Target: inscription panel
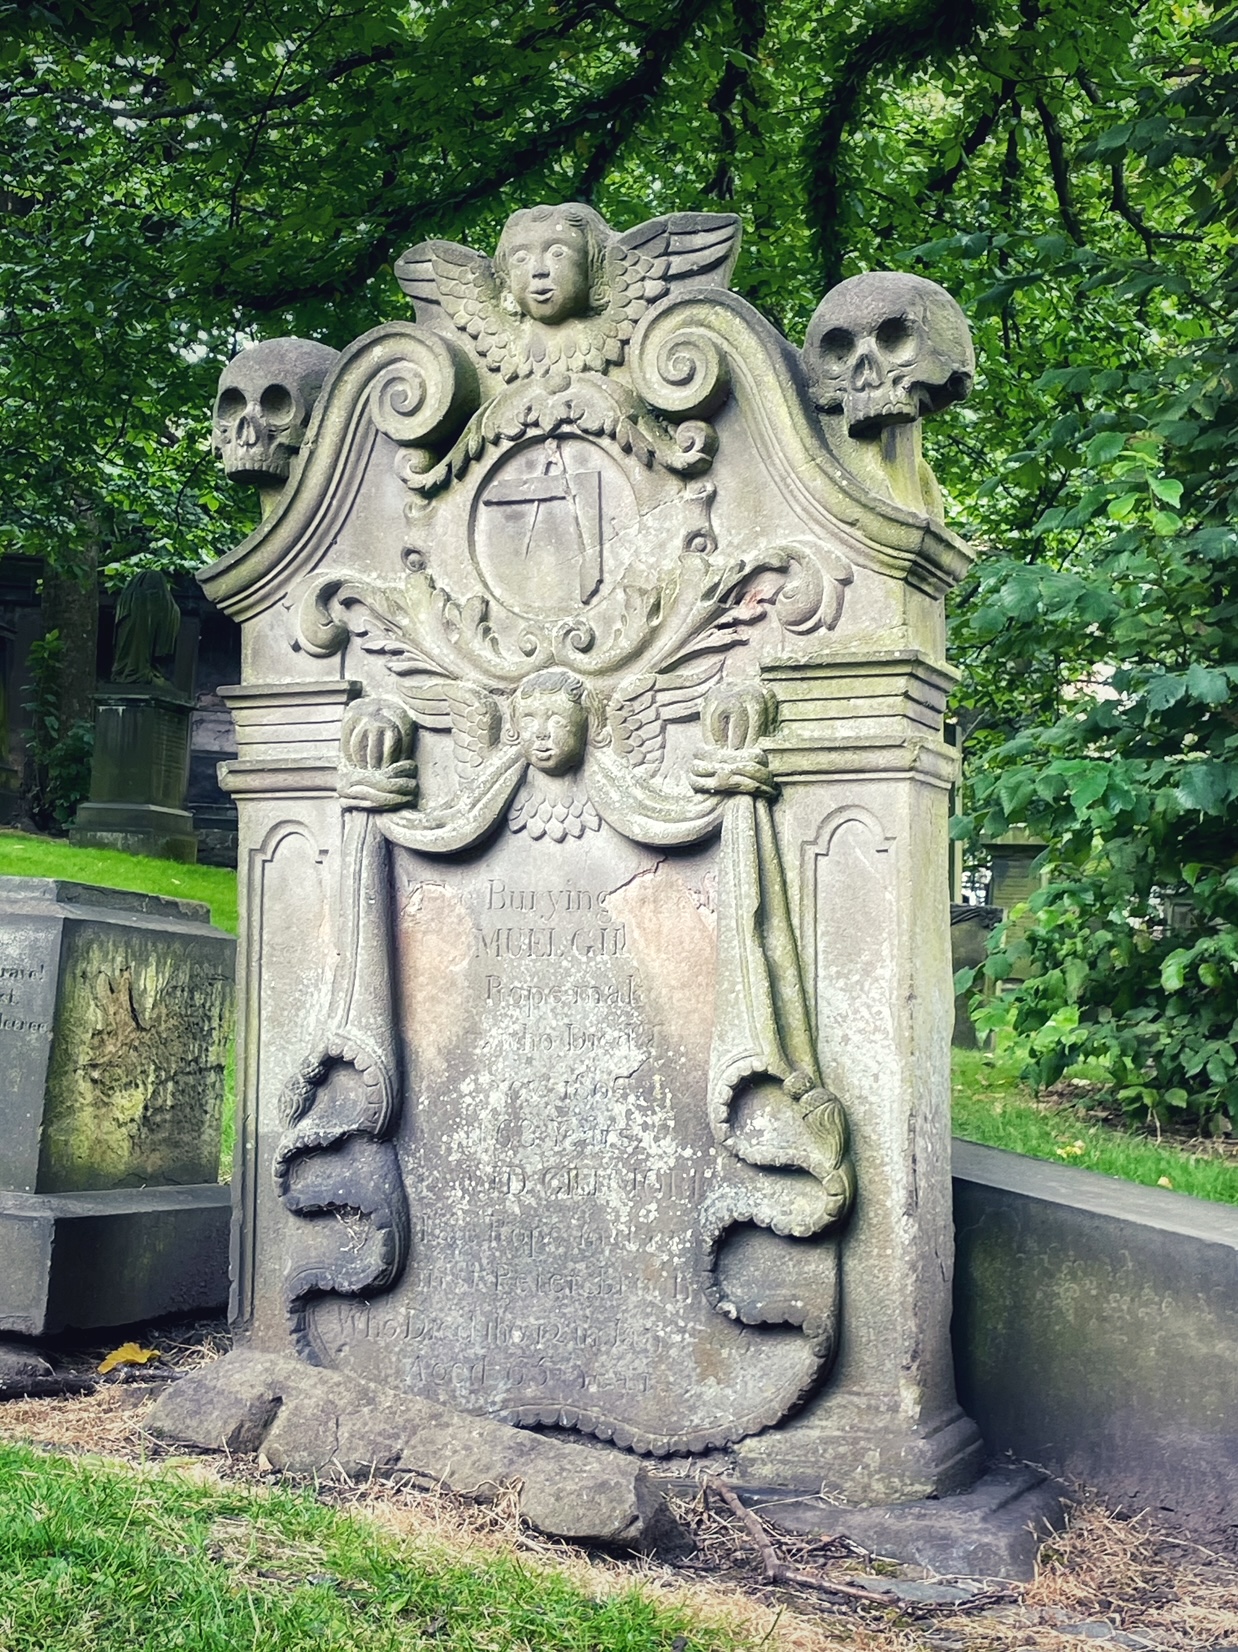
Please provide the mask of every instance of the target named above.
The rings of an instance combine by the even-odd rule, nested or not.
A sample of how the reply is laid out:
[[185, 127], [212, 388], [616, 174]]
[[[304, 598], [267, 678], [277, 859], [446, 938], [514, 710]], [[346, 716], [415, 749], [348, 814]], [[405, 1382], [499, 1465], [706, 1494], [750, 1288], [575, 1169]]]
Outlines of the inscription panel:
[[39, 1138], [55, 1014], [61, 923], [27, 917], [11, 912], [0, 913], [0, 1069], [4, 1074], [4, 1128], [0, 1142], [0, 1188], [33, 1192], [38, 1176]]
[[447, 1403], [525, 1422], [580, 1424], [638, 1449], [661, 1451], [691, 1435], [695, 1449], [736, 1436], [779, 1393], [791, 1405], [817, 1370], [811, 1352], [794, 1329], [745, 1326], [717, 1312], [704, 1295], [700, 1211], [708, 1198], [752, 1172], [715, 1144], [708, 1125], [705, 1089], [712, 1029], [715, 850], [660, 854], [639, 848], [605, 828], [580, 840], [537, 844], [503, 831], [482, 863], [449, 864], [402, 852], [396, 872], [398, 954], [405, 1040], [405, 1102], [399, 1147], [412, 1220], [408, 1268], [396, 1289], [371, 1301], [326, 1299], [312, 1310], [313, 1333], [322, 1359]]

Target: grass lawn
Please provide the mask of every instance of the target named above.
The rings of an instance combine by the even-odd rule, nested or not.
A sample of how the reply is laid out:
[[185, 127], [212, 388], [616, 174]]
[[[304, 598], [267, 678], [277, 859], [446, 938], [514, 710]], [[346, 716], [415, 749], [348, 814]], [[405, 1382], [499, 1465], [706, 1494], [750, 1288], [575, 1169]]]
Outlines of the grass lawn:
[[444, 1652], [543, 1652], [726, 1652], [749, 1641], [630, 1584], [597, 1598], [570, 1577], [512, 1553], [465, 1553], [402, 1537], [350, 1512], [321, 1505], [309, 1492], [202, 1483], [174, 1471], [136, 1470], [93, 1461], [51, 1456], [20, 1445], [0, 1444], [0, 1647], [10, 1652], [167, 1652], [180, 1648], [203, 1652], [320, 1647], [334, 1652], [382, 1652], [431, 1647]]
[[65, 841], [0, 829], [0, 875], [47, 877], [200, 901], [209, 904], [215, 925], [235, 935], [237, 926], [236, 874], [229, 869], [193, 865], [107, 850], [75, 847]]
[[1160, 1185], [1210, 1200], [1238, 1204], [1238, 1158], [1211, 1144], [1154, 1139], [1089, 1118], [1080, 1107], [1038, 1099], [1018, 1079], [1020, 1060], [1017, 1055], [958, 1050], [953, 1051], [953, 1123], [956, 1136], [1054, 1162], [1070, 1164], [1149, 1186]]

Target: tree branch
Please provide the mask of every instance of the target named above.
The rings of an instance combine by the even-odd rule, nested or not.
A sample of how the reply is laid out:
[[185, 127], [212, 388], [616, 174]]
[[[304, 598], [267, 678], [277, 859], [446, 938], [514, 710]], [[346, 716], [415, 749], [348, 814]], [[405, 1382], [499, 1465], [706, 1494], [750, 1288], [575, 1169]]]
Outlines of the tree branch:
[[[1113, 207], [1140, 236], [1149, 259], [1154, 258], [1154, 232], [1130, 201], [1126, 186], [1123, 160], [1119, 155], [1110, 165]], [[1078, 83], [1094, 107], [1104, 102], [1099, 91], [1083, 71], [1079, 70], [1075, 75]]]
[[842, 140], [856, 113], [869, 77], [882, 70], [959, 50], [972, 41], [986, 17], [985, 0], [916, 0], [907, 10], [885, 18], [854, 44], [823, 98], [818, 118], [806, 142], [804, 155], [807, 178], [807, 201], [821, 279], [828, 288], [840, 280], [843, 251], [840, 229], [841, 192], [839, 175]]
[[718, 164], [706, 192], [719, 200], [732, 200], [735, 192], [734, 164], [738, 135], [734, 111], [752, 91], [753, 66], [766, 31], [768, 21], [765, 0], [733, 0], [733, 15], [738, 26], [735, 50], [730, 54], [709, 105], [719, 124]]
[[1056, 115], [1039, 95], [1034, 102], [1045, 137], [1053, 183], [1063, 224], [1071, 238], [1080, 246], [1087, 243], [1074, 203], [1064, 142]]
[[953, 166], [938, 173], [927, 180], [925, 188], [930, 191], [948, 193], [961, 175], [967, 163], [990, 137], [1003, 106], [1014, 93], [1015, 83], [1006, 79], [1000, 87], [992, 108], [982, 116], [963, 142], [959, 159]]
[[368, 281], [390, 260], [396, 247], [412, 230], [445, 213], [453, 213], [484, 200], [543, 164], [582, 132], [594, 134], [600, 124], [608, 135], [615, 131], [615, 147], [624, 140], [617, 135], [619, 119], [630, 107], [641, 114], [659, 89], [672, 57], [698, 19], [709, 0], [696, 0], [676, 6], [672, 19], [648, 38], [658, 42], [629, 75], [583, 101], [559, 122], [530, 136], [520, 147], [508, 149], [470, 183], [415, 199], [392, 209], [373, 199], [359, 206], [356, 217], [378, 219], [384, 231], [344, 269], [321, 281], [284, 285], [272, 290], [239, 289], [220, 280], [209, 287], [211, 297], [244, 306], [256, 313], [271, 313], [308, 299], [332, 300], [353, 295], [358, 283]]
[[592, 200], [618, 152], [636, 129], [663, 86], [666, 75], [676, 54], [708, 5], [709, 0], [691, 0], [672, 7], [668, 20], [646, 35], [637, 69], [625, 80], [623, 97], [605, 96], [610, 111], [604, 127], [578, 180], [577, 193], [583, 200]]
[[[102, 114], [140, 124], [210, 115], [223, 118], [231, 112], [229, 108], [206, 96], [182, 104], [145, 109], [45, 84], [0, 95], [5, 97], [14, 96], [43, 95]], [[351, 54], [318, 72], [300, 86], [261, 104], [264, 113], [296, 108], [313, 98], [325, 85], [333, 84], [360, 69], [391, 61], [398, 56], [401, 48], [396, 43], [385, 43], [367, 52]], [[277, 83], [287, 66], [286, 62], [281, 68]]]

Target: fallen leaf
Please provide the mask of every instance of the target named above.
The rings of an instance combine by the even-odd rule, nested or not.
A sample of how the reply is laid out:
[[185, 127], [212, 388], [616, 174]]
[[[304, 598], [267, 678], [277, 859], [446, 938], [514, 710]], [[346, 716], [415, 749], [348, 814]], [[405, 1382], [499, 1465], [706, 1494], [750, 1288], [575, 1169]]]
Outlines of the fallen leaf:
[[1167, 1176], [1163, 1176], [1158, 1179], [1157, 1186], [1169, 1189], [1173, 1189], [1173, 1183]]
[[97, 1369], [100, 1374], [106, 1374], [121, 1366], [143, 1366], [161, 1358], [159, 1351], [140, 1347], [138, 1343], [131, 1341], [121, 1345], [106, 1356]]

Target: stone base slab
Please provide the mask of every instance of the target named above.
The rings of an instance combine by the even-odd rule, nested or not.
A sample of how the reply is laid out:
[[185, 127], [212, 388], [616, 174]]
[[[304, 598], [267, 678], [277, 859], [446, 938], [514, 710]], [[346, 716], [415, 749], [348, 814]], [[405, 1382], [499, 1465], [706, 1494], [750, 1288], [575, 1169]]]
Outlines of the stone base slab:
[[1024, 1581], [1034, 1578], [1036, 1554], [1045, 1537], [1065, 1524], [1066, 1489], [1024, 1464], [990, 1468], [968, 1491], [952, 1496], [864, 1508], [840, 1506], [816, 1496], [789, 1500], [784, 1489], [740, 1489], [741, 1498], [773, 1526], [798, 1535], [843, 1536], [884, 1558], [923, 1567], [942, 1576]]
[[139, 1188], [65, 1194], [0, 1193], [0, 1331], [31, 1337], [131, 1324], [170, 1315], [213, 1312], [224, 1308], [228, 1293], [228, 1249], [231, 1203], [228, 1185], [204, 1184], [194, 1186]]
[[157, 805], [86, 802], [80, 806], [68, 835], [74, 846], [104, 848], [192, 863], [197, 860], [197, 841], [192, 817], [187, 811]]
[[1137, 1185], [1082, 1169], [956, 1140], [954, 1147], [954, 1204], [958, 1244], [953, 1335], [961, 1399], [978, 1421], [990, 1449], [1042, 1464], [1051, 1472], [1094, 1488], [1112, 1504], [1156, 1508], [1207, 1535], [1233, 1529], [1238, 1486], [1238, 1209], [1164, 1189]]
[[205, 1449], [251, 1452], [260, 1450], [276, 1469], [317, 1476], [335, 1474], [363, 1480], [376, 1473], [406, 1476], [489, 1501], [506, 1485], [518, 1483], [520, 1514], [545, 1534], [667, 1553], [685, 1553], [692, 1547], [647, 1471], [635, 1459], [559, 1444], [530, 1433], [285, 1357], [240, 1350], [172, 1384], [157, 1403], [146, 1425], [156, 1437]]
[[948, 1498], [973, 1486], [988, 1456], [976, 1424], [955, 1404], [932, 1418], [913, 1420], [877, 1399], [842, 1394], [817, 1415], [811, 1407], [779, 1426], [740, 1442], [734, 1452], [739, 1480], [816, 1493], [823, 1490], [850, 1503], [869, 1505], [903, 1504], [918, 1498]]

